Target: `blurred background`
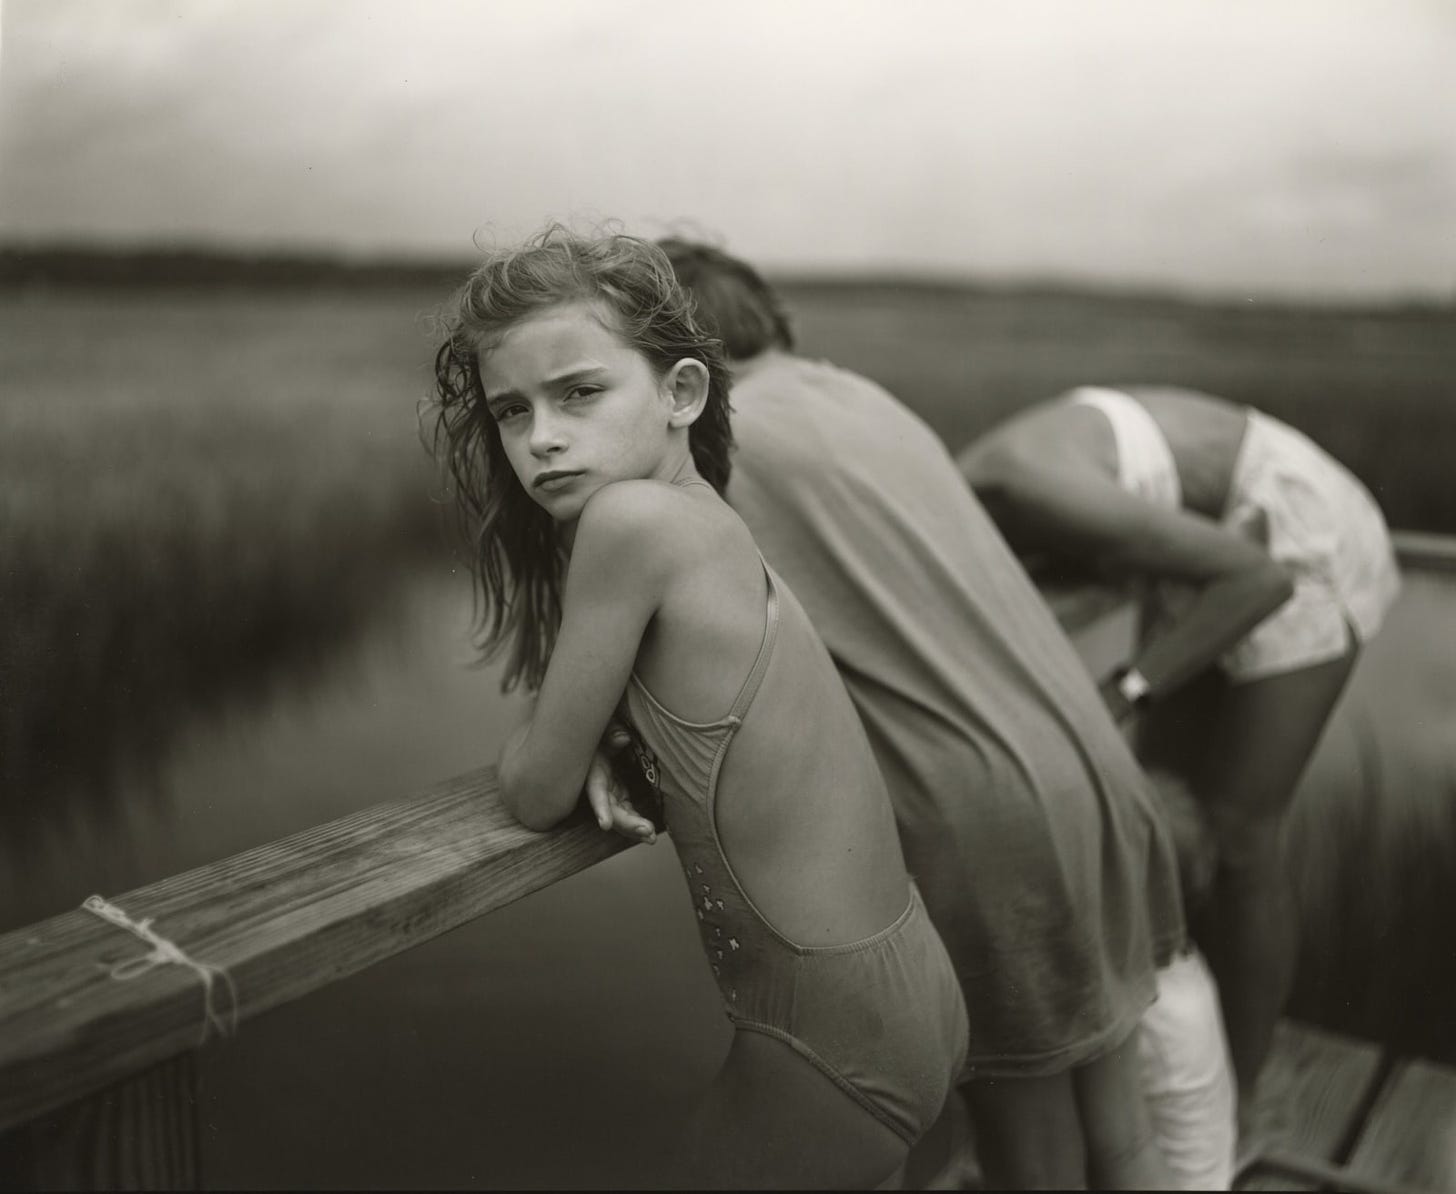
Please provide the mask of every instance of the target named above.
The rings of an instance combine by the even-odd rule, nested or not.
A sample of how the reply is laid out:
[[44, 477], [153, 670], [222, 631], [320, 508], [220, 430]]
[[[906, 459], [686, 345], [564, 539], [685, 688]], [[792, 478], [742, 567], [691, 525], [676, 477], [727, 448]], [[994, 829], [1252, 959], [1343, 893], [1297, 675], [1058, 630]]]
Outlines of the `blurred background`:
[[[433, 309], [463, 277], [478, 244], [520, 238], [550, 218], [707, 238], [757, 263], [784, 290], [803, 348], [875, 377], [919, 411], [954, 449], [1017, 407], [1078, 383], [1186, 383], [1259, 406], [1305, 430], [1367, 482], [1395, 527], [1455, 535], [1456, 334], [1456, 9], [1443, 0], [971, 2], [815, 0], [715, 4], [660, 0], [5, 0], [0, 10], [0, 932], [71, 908], [92, 891], [112, 895], [491, 761], [514, 712], [493, 668], [472, 666], [469, 589], [426, 449]], [[204, 1178], [219, 1187], [632, 1185], [665, 1115], [712, 1067], [725, 1033], [666, 844], [631, 853], [246, 1026], [236, 1041], [203, 1052]], [[1291, 827], [1306, 927], [1298, 1015], [1452, 1062], [1456, 962], [1445, 914], [1456, 897], [1456, 584], [1415, 574], [1302, 789]]]

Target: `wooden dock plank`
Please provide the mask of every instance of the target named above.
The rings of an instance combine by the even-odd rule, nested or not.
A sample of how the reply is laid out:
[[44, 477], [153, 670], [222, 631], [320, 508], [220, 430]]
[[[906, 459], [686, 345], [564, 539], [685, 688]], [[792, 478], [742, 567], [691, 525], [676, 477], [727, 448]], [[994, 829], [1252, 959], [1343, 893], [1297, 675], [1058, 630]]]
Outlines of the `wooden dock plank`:
[[[1268, 1150], [1280, 1155], [1301, 1156], [1328, 1163], [1334, 1162], [1336, 1151], [1349, 1137], [1379, 1069], [1380, 1053], [1377, 1046], [1286, 1019], [1277, 1028], [1273, 1048], [1259, 1084], [1255, 1119]], [[1267, 1163], [1256, 1161], [1241, 1176], [1235, 1187], [1244, 1190], [1319, 1190], [1320, 1184]]]
[[1368, 1180], [1433, 1191], [1456, 1191], [1456, 1069], [1421, 1060], [1403, 1060], [1385, 1084], [1356, 1143], [1347, 1168]]
[[[414, 797], [389, 802], [126, 894], [100, 893], [134, 919], [155, 918], [154, 930], [199, 961], [225, 969], [235, 990], [238, 1022], [300, 996], [578, 872], [629, 844], [579, 814], [565, 826], [541, 835], [519, 825], [498, 801], [493, 768], [485, 768]], [[204, 1018], [203, 988], [197, 974], [183, 965], [162, 964], [124, 982], [112, 977], [113, 966], [146, 956], [150, 947], [127, 931], [78, 909], [0, 937], [0, 1132], [199, 1045]], [[228, 993], [215, 982], [213, 1004], [224, 1017], [232, 1010]]]

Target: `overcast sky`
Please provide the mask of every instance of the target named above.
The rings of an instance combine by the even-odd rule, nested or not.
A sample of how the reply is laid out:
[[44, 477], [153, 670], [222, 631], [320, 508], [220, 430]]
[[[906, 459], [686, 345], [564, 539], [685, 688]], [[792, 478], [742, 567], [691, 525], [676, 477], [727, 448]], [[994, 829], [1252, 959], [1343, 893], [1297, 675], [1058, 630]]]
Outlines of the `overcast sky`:
[[551, 218], [617, 217], [644, 234], [687, 225], [770, 267], [897, 268], [1006, 278], [1036, 276], [1231, 294], [1352, 297], [1456, 295], [1456, 0], [514, 0], [4, 0], [0, 13], [0, 240], [173, 241], [429, 255], [466, 253], [476, 232], [510, 239]]

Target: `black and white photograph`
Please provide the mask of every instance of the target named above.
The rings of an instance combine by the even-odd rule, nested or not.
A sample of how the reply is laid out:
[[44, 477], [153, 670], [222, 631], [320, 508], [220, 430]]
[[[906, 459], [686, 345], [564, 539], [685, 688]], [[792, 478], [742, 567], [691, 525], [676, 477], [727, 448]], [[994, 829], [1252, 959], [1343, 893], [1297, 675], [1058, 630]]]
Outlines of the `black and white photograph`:
[[0, 0], [0, 1187], [7, 1190], [896, 1189], [1300, 1190], [1392, 1194], [1456, 1191], [1456, 7], [1443, 0], [224, 0]]

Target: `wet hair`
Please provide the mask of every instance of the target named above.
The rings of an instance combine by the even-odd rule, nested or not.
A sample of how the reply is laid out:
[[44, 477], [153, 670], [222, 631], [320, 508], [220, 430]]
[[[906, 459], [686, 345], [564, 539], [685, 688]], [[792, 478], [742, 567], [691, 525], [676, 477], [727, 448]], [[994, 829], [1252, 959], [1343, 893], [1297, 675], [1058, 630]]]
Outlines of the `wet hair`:
[[510, 648], [502, 689], [539, 688], [559, 629], [565, 552], [555, 521], [526, 493], [509, 464], [495, 419], [488, 410], [480, 376], [480, 353], [491, 351], [510, 326], [538, 312], [572, 301], [591, 301], [612, 319], [610, 329], [645, 358], [659, 378], [683, 358], [701, 361], [708, 373], [707, 406], [689, 429], [689, 447], [698, 472], [721, 494], [727, 486], [732, 445], [727, 369], [721, 341], [704, 332], [664, 253], [649, 241], [614, 233], [585, 237], [555, 223], [518, 247], [491, 251], [439, 314], [443, 340], [435, 356], [435, 387], [424, 413], [435, 415], [431, 447], [453, 490], [460, 527], [472, 551], [476, 643], [486, 660]]
[[729, 360], [745, 360], [773, 347], [792, 351], [795, 344], [789, 320], [777, 295], [754, 269], [745, 262], [707, 244], [671, 237], [658, 240], [682, 286], [691, 294], [697, 316], [716, 335], [723, 339]]

